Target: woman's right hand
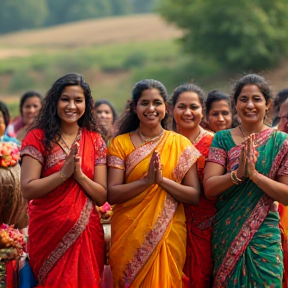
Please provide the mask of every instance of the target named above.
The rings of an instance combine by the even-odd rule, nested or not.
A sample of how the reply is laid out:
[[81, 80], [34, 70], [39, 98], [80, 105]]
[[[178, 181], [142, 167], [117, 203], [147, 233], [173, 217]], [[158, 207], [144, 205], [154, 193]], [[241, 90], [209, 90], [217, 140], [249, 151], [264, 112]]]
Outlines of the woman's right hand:
[[65, 162], [61, 170], [60, 169], [61, 176], [65, 179], [67, 179], [74, 173], [75, 169], [75, 155], [76, 155], [78, 151], [78, 147], [75, 142], [75, 144], [72, 147], [68, 156], [67, 157]]
[[237, 169], [237, 177], [241, 179], [244, 179], [246, 176], [246, 157], [247, 153], [246, 149], [246, 145], [245, 143], [241, 145], [241, 150], [239, 158], [239, 165]]
[[151, 157], [148, 169], [148, 173], [146, 177], [147, 181], [149, 185], [149, 186], [155, 183], [156, 175], [155, 165], [156, 157], [156, 152], [154, 151]]

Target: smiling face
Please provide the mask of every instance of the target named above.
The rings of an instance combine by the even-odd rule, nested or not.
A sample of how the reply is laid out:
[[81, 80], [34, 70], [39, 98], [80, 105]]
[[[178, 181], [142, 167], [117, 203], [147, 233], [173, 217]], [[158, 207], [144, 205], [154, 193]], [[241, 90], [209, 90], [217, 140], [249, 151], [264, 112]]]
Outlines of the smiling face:
[[173, 112], [173, 116], [176, 123], [177, 127], [178, 130], [187, 129], [193, 129], [191, 130], [198, 128], [198, 127], [203, 116], [202, 106], [197, 93], [190, 91], [186, 91], [188, 92], [183, 92], [179, 95], [174, 107]]
[[270, 105], [267, 103], [265, 98], [258, 86], [253, 84], [244, 86], [241, 91], [237, 99], [236, 106], [237, 113], [240, 118], [242, 123], [244, 122], [249, 123], [254, 123], [263, 122], [267, 111]]
[[163, 98], [160, 93], [158, 89], [154, 88], [150, 89], [148, 89], [143, 91], [140, 98], [139, 99], [135, 108], [135, 111], [140, 121], [140, 125], [146, 126], [147, 127], [154, 128], [161, 124], [161, 120], [164, 119], [166, 111], [166, 105]]
[[231, 128], [232, 122], [232, 114], [230, 110], [230, 106], [228, 105], [227, 101], [223, 100], [212, 102], [208, 117], [209, 129], [214, 132]]
[[85, 103], [85, 98], [84, 91], [82, 87], [77, 85], [72, 85], [74, 86], [66, 86], [61, 94], [61, 95], [58, 101], [57, 108], [57, 112], [59, 117], [61, 121], [61, 125], [66, 124], [66, 125], [77, 124], [77, 121], [84, 115], [86, 106]]
[[110, 107], [109, 105], [103, 103], [96, 108], [96, 118], [97, 122], [101, 125], [106, 129], [110, 129], [113, 123], [113, 112]]
[[37, 115], [38, 115], [41, 108], [42, 107], [41, 100], [40, 98], [36, 96], [32, 96], [32, 97], [27, 98], [25, 102], [24, 102], [21, 110], [23, 122], [26, 125], [30, 125], [34, 120]]

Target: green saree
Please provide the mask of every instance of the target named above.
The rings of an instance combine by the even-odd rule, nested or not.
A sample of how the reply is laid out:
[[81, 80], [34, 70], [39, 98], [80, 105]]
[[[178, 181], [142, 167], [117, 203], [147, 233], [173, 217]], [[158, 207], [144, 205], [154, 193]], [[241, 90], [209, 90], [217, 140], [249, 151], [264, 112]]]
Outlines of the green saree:
[[[248, 178], [242, 184], [234, 185], [225, 191], [218, 200], [216, 207], [217, 211], [212, 236], [212, 247], [214, 271], [213, 288], [228, 287], [275, 287], [282, 287], [283, 267], [283, 255], [281, 245], [281, 237], [279, 227], [279, 218], [278, 211], [272, 211], [273, 200]], [[288, 135], [271, 129], [267, 129], [256, 136], [255, 145], [259, 153], [258, 159], [255, 166], [257, 171], [275, 180], [279, 175], [288, 175]], [[227, 172], [237, 169], [241, 147], [235, 145], [229, 130], [216, 132], [207, 161], [216, 163], [225, 167]]]

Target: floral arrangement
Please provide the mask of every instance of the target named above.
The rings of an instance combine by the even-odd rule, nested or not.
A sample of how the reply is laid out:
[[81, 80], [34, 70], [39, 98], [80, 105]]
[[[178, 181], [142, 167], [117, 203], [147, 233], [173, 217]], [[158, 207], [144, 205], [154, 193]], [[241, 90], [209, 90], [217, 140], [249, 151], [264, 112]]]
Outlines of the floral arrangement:
[[112, 209], [111, 205], [107, 202], [102, 206], [98, 207], [98, 211], [100, 215], [101, 220], [110, 220], [112, 215]]
[[19, 148], [16, 143], [8, 142], [0, 142], [0, 167], [7, 167], [16, 165], [18, 161], [20, 158], [20, 152]]
[[14, 228], [14, 225], [1, 224], [0, 227], [0, 260], [9, 260], [19, 258], [23, 253], [26, 249], [26, 246], [25, 237], [19, 230]]

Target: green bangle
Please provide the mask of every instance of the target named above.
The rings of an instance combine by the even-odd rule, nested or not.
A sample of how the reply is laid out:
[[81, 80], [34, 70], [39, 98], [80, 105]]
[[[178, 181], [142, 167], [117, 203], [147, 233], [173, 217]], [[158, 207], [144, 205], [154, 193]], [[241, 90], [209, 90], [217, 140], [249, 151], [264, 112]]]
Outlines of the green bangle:
[[237, 170], [235, 170], [231, 172], [231, 179], [233, 183], [233, 184], [238, 185], [242, 183], [244, 181], [242, 180], [239, 178], [238, 178], [237, 174]]

